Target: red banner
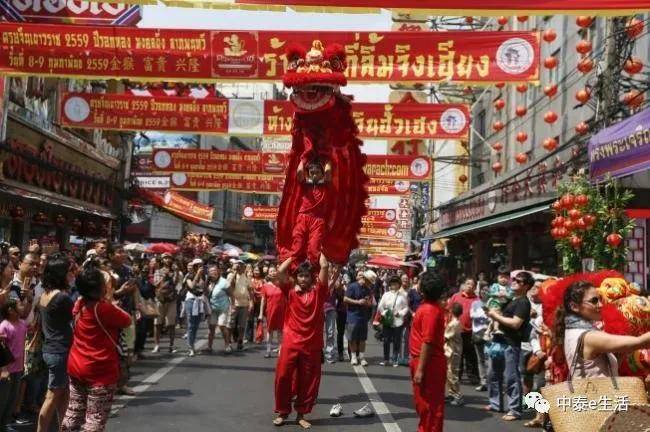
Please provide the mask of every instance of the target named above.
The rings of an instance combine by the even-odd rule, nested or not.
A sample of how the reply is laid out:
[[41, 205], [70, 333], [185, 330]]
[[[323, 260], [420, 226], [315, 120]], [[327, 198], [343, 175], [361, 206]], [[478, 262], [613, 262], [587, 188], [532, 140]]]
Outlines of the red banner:
[[204, 222], [211, 222], [214, 214], [214, 208], [187, 198], [175, 192], [171, 191], [166, 192], [163, 196], [151, 191], [140, 189], [139, 193], [153, 204], [185, 220], [193, 223]]
[[174, 173], [171, 177], [171, 183], [170, 187], [172, 190], [191, 191], [223, 191], [225, 190], [244, 193], [269, 194], [281, 194], [284, 182], [284, 178], [279, 177], [247, 176], [225, 177], [221, 174], [196, 174]]
[[85, 25], [111, 25], [134, 26], [141, 20], [141, 11], [140, 6], [129, 6], [125, 4], [71, 0], [0, 0], [0, 15], [9, 21], [52, 24], [57, 23], [65, 23]]
[[362, 225], [360, 233], [360, 238], [375, 239], [392, 239], [399, 240], [403, 238], [403, 233], [399, 231], [396, 226], [382, 227], [377, 227]]
[[409, 193], [410, 189], [410, 182], [402, 180], [390, 180], [371, 178], [368, 187], [368, 193], [371, 195], [405, 195]]
[[365, 223], [385, 223], [394, 224], [397, 218], [397, 211], [394, 209], [368, 209], [366, 216], [363, 217], [362, 221]]
[[242, 220], [251, 220], [272, 221], [276, 220], [278, 216], [279, 207], [271, 206], [245, 206], [243, 209], [243, 213]]
[[[287, 162], [288, 155], [284, 153], [268, 153], [249, 151], [230, 151], [183, 149], [162, 149], [156, 148], [153, 153], [154, 171], [164, 173], [185, 173], [218, 175], [222, 177], [235, 176], [242, 178], [257, 176], [283, 176]], [[374, 179], [406, 180], [421, 181], [426, 180], [431, 174], [431, 159], [423, 156], [381, 155], [367, 155], [367, 162], [364, 168], [367, 175]]]
[[284, 52], [288, 43], [300, 43], [308, 49], [316, 38], [325, 45], [336, 43], [344, 45], [348, 64], [347, 75], [352, 82], [406, 82], [411, 81], [504, 82], [539, 81], [539, 32], [347, 32], [223, 31], [127, 28], [121, 27], [95, 27], [31, 24], [0, 23], [0, 73], [11, 75], [35, 75], [82, 78], [127, 78], [151, 81], [170, 81], [211, 82], [227, 80], [252, 80], [279, 81], [284, 73], [286, 58]]
[[[212, 0], [212, 2], [225, 5], [229, 4], [236, 8], [244, 6], [257, 5], [261, 8], [266, 9], [274, 5], [306, 8], [307, 11], [329, 11], [338, 12], [342, 9], [358, 8], [366, 10], [380, 8], [419, 11], [425, 11], [437, 15], [473, 15], [486, 16], [536, 14], [540, 15], [565, 14], [603, 14], [615, 16], [620, 16], [635, 13], [647, 12], [650, 8], [650, 0], [547, 0], [532, 2], [525, 2], [509, 0], [462, 0], [451, 2], [444, 0], [401, 0], [397, 2], [393, 0], [247, 0], [237, 0], [227, 3], [222, 0]], [[168, 2], [181, 5], [186, 0], [172, 0]]]
[[[290, 136], [294, 110], [290, 101], [264, 101], [263, 112], [245, 110], [247, 125], [263, 125], [263, 129], [254, 127], [242, 131], [241, 110], [233, 108], [239, 106], [239, 100], [166, 96], [138, 96], [127, 94], [65, 93], [60, 100], [60, 123], [66, 127], [113, 130], [151, 130], [208, 134], [232, 134], [243, 133], [247, 135]], [[366, 138], [386, 138], [407, 136], [421, 138], [462, 139], [468, 136], [470, 114], [467, 106], [458, 104], [405, 104], [359, 103], [353, 105], [353, 116], [358, 127], [360, 136]], [[236, 125], [237, 130], [230, 130], [230, 125]]]
[[8, 97], [6, 97], [7, 89], [8, 87], [6, 78], [0, 75], [0, 142], [4, 142], [6, 135], [6, 123], [7, 119], [6, 114], [6, 108], [8, 104]]

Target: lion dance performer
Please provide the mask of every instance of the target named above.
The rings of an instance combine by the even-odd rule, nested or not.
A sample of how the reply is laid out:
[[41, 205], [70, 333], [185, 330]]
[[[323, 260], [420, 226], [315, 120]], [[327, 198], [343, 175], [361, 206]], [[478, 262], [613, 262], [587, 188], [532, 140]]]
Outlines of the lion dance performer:
[[360, 149], [362, 143], [357, 137], [358, 131], [351, 114], [351, 98], [342, 95], [338, 89], [347, 83], [344, 73], [346, 66], [344, 48], [338, 44], [324, 48], [320, 41], [315, 41], [308, 53], [304, 48], [293, 46], [287, 50], [288, 68], [283, 80], [285, 85], [293, 89], [291, 100], [295, 109], [292, 133], [292, 147], [279, 211], [276, 243], [280, 259], [280, 287], [287, 298], [287, 307], [283, 331], [283, 343], [276, 368], [275, 385], [275, 410], [278, 415], [274, 422], [277, 427], [283, 425], [293, 408], [298, 412], [297, 421], [303, 429], [311, 426], [304, 416], [312, 411], [318, 394], [321, 372], [321, 359], [323, 344], [324, 304], [328, 291], [328, 263], [345, 264], [351, 251], [358, 246], [358, 235], [366, 208], [368, 178], [363, 171], [365, 158]]

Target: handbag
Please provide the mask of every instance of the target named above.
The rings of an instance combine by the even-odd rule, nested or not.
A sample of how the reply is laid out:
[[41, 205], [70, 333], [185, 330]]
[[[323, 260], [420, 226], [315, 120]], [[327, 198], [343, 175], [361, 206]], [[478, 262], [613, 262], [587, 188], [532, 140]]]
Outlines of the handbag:
[[[643, 381], [636, 377], [618, 377], [614, 376], [609, 358], [606, 354], [609, 377], [588, 378], [585, 373], [584, 362], [584, 339], [588, 331], [584, 331], [579, 338], [576, 350], [569, 372], [568, 380], [562, 383], [544, 387], [540, 391], [543, 396], [549, 403], [550, 408], [549, 415], [555, 432], [598, 431], [601, 426], [614, 411], [613, 405], [624, 398], [626, 405], [647, 404], [647, 397]], [[588, 404], [595, 400], [596, 408], [575, 409], [574, 401], [581, 401], [580, 407], [584, 407], [584, 400]], [[609, 409], [600, 409], [603, 400], [609, 401]], [[580, 370], [580, 378], [576, 379], [572, 378], [578, 366]]]
[[0, 340], [0, 368], [7, 366], [15, 361], [15, 358], [13, 354], [4, 341]]

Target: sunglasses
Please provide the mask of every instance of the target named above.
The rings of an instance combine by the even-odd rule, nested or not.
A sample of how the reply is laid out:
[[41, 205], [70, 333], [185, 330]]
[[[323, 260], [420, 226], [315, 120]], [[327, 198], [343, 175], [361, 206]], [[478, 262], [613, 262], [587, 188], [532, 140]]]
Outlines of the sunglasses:
[[584, 303], [588, 303], [594, 306], [597, 306], [598, 304], [602, 304], [602, 298], [599, 296], [595, 296], [597, 297], [592, 297], [591, 299], [584, 301]]

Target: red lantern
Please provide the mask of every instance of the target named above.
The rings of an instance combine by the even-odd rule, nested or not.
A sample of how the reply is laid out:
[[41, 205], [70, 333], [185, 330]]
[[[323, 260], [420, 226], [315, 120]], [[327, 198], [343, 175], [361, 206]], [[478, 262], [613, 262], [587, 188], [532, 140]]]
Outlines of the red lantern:
[[520, 93], [524, 93], [526, 92], [528, 88], [528, 84], [524, 83], [523, 83], [516, 85], [516, 90]]
[[558, 144], [557, 140], [553, 138], [548, 138], [543, 141], [543, 146], [547, 151], [551, 152], [555, 150], [557, 148]]
[[556, 95], [558, 91], [558, 87], [557, 84], [552, 84], [544, 87], [544, 92], [546, 96], [550, 98]]
[[575, 222], [572, 220], [566, 220], [564, 223], [564, 228], [568, 231], [572, 231], [575, 227]]
[[504, 16], [500, 16], [499, 18], [498, 16], [497, 22], [500, 26], [504, 26], [508, 24], [509, 19], [508, 18]]
[[560, 216], [559, 216], [555, 218], [556, 222], [556, 227], [563, 227], [566, 220], [564, 217]]
[[590, 227], [594, 225], [597, 219], [596, 216], [589, 214], [585, 214], [583, 217], [583, 219], [588, 227]]
[[528, 157], [527, 154], [522, 152], [523, 153], [518, 153], [515, 158], [516, 161], [520, 164], [524, 164], [528, 161]]
[[556, 31], [552, 28], [549, 28], [543, 32], [543, 40], [546, 42], [550, 43], [554, 41], [556, 39], [557, 35]]
[[587, 103], [590, 100], [591, 96], [591, 91], [587, 89], [582, 89], [577, 92], [576, 93], [575, 97], [577, 101], [581, 102], [583, 104]]
[[581, 135], [584, 135], [589, 132], [589, 126], [585, 121], [581, 122], [575, 127], [576, 132]]
[[523, 23], [527, 21], [528, 21], [529, 16], [528, 18], [528, 16], [517, 16], [516, 18], [518, 22]]
[[492, 147], [495, 151], [499, 152], [502, 151], [503, 147], [503, 144], [499, 142], [496, 142]]
[[505, 101], [502, 99], [497, 99], [494, 103], [494, 105], [495, 109], [499, 111], [505, 107]]
[[544, 116], [544, 120], [546, 123], [553, 124], [558, 119], [558, 115], [553, 111], [548, 111]]
[[640, 90], [634, 89], [624, 94], [623, 99], [623, 103], [627, 106], [631, 108], [638, 108], [644, 102], [645, 98], [644, 94]]
[[502, 164], [498, 161], [494, 163], [493, 162], [492, 169], [495, 173], [499, 173], [502, 169], [503, 168]]
[[630, 39], [634, 39], [638, 37], [642, 33], [644, 29], [644, 22], [638, 18], [634, 17], [628, 21], [626, 25], [625, 30], [627, 34]]
[[520, 143], [523, 144], [528, 138], [528, 137], [527, 133], [523, 132], [519, 132], [516, 136], [516, 140]]
[[572, 208], [574, 209], [569, 210], [568, 212], [568, 216], [574, 221], [582, 217], [582, 212], [578, 209]]
[[469, 16], [465, 17], [465, 21], [467, 24], [471, 24], [475, 21], [474, 20], [472, 16]]
[[572, 209], [575, 202], [575, 198], [574, 195], [570, 194], [565, 194], [567, 195], [562, 196], [560, 200], [564, 209]]
[[576, 225], [576, 229], [579, 230], [583, 230], [587, 229], [587, 225], [583, 218], [578, 218], [575, 223]]
[[495, 121], [493, 124], [493, 130], [496, 132], [498, 132], [502, 130], [505, 126], [503, 122], [501, 121]]
[[458, 180], [463, 184], [465, 184], [467, 182], [468, 178], [465, 174], [463, 174], [459, 176]]
[[500, 89], [504, 88], [505, 86], [505, 82], [499, 82], [495, 84], [495, 88], [496, 87]]
[[593, 60], [588, 57], [584, 57], [586, 58], [583, 58], [578, 62], [577, 69], [581, 72], [585, 74], [590, 72], [593, 70], [594, 64]]
[[558, 229], [556, 228], [554, 228], [550, 230], [550, 234], [554, 239], [558, 239], [559, 238]]
[[589, 41], [584, 39], [579, 41], [576, 45], [576, 51], [581, 54], [585, 54], [589, 53], [592, 49], [592, 43]]
[[578, 16], [576, 19], [576, 23], [579, 27], [583, 28], [587, 28], [591, 26], [594, 20], [594, 18], [589, 16]]
[[589, 200], [589, 198], [587, 195], [583, 194], [578, 194], [580, 195], [576, 195], [575, 200], [575, 205], [582, 207], [588, 204]]
[[624, 70], [629, 74], [633, 75], [637, 73], [641, 72], [644, 66], [641, 60], [637, 57], [632, 56], [625, 62], [624, 66]]
[[578, 249], [581, 247], [582, 243], [582, 238], [578, 236], [574, 235], [573, 234], [570, 238], [570, 243], [574, 249]]
[[554, 211], [556, 212], [560, 212], [562, 209], [562, 205], [560, 201], [558, 200], [557, 200], [553, 202], [551, 206]]
[[519, 105], [521, 106], [517, 106], [515, 112], [518, 117], [522, 117], [526, 115], [527, 111], [527, 108], [524, 106]]
[[568, 236], [569, 232], [566, 228], [562, 227], [561, 227], [557, 229], [557, 233], [559, 238], [564, 238]]
[[621, 243], [623, 239], [623, 238], [620, 234], [616, 233], [612, 233], [607, 236], [606, 240], [609, 246], [613, 248], [617, 248]]
[[558, 61], [556, 57], [552, 56], [548, 56], [544, 61], [544, 64], [545, 68], [549, 69], [553, 69], [558, 66]]

